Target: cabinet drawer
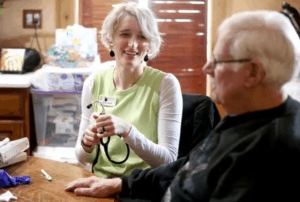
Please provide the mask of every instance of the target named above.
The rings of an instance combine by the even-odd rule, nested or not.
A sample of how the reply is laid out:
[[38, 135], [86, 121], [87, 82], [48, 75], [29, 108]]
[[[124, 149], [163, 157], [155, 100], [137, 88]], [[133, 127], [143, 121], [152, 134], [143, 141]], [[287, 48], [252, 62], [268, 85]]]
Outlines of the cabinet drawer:
[[20, 118], [24, 116], [23, 103], [23, 94], [18, 92], [6, 92], [0, 94], [0, 117], [20, 117]]
[[15, 140], [24, 137], [24, 121], [19, 121], [11, 120], [5, 121], [7, 120], [0, 120], [0, 141], [1, 141], [7, 137], [11, 140]]

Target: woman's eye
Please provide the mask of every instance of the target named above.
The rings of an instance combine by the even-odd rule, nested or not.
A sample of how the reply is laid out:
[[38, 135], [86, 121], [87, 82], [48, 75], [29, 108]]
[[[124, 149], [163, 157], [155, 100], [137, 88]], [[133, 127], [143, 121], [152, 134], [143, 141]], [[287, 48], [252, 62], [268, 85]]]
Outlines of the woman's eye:
[[142, 39], [146, 39], [146, 37], [142, 35], [139, 37]]
[[129, 36], [129, 33], [122, 33], [121, 36]]

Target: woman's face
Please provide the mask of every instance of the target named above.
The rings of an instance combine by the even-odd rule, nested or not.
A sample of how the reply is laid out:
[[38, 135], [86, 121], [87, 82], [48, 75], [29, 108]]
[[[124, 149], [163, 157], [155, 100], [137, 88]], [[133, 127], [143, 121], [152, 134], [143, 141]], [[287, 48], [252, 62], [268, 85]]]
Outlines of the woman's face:
[[126, 67], [138, 67], [142, 64], [145, 57], [149, 50], [149, 41], [145, 37], [142, 32], [139, 24], [136, 18], [127, 14], [125, 18], [121, 19], [118, 29], [116, 31], [113, 41], [113, 46], [112, 48], [115, 53], [115, 56], [117, 64]]

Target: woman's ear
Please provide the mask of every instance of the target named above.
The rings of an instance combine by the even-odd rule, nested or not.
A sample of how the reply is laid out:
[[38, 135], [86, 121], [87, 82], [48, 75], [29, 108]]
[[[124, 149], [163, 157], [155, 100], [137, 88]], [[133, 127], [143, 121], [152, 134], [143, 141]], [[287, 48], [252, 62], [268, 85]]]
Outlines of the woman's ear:
[[265, 72], [258, 58], [253, 60], [244, 68], [247, 68], [247, 71], [245, 81], [245, 87], [249, 88], [253, 87], [257, 85], [263, 81], [265, 77]]

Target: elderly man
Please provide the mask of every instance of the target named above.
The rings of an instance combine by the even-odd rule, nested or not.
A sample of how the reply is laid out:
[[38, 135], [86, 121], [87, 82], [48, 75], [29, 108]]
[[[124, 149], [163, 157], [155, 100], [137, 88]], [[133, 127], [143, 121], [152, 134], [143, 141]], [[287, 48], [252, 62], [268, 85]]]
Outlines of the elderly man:
[[291, 78], [300, 57], [300, 40], [291, 23], [286, 16], [274, 11], [255, 11], [236, 14], [225, 20], [220, 26], [218, 32], [218, 37], [213, 54], [213, 59], [203, 67], [203, 71], [211, 77], [212, 85], [212, 99], [223, 106], [226, 116], [203, 142], [200, 146], [195, 148], [188, 157], [179, 159], [175, 162], [152, 169], [143, 170], [137, 169], [129, 176], [111, 179], [102, 179], [94, 177], [75, 181], [66, 186], [66, 190], [73, 191], [78, 195], [86, 195], [104, 197], [115, 194], [128, 197], [156, 201], [229, 201], [299, 201], [300, 179], [300, 115], [300, 103], [289, 97], [284, 97], [281, 91], [281, 86]]

